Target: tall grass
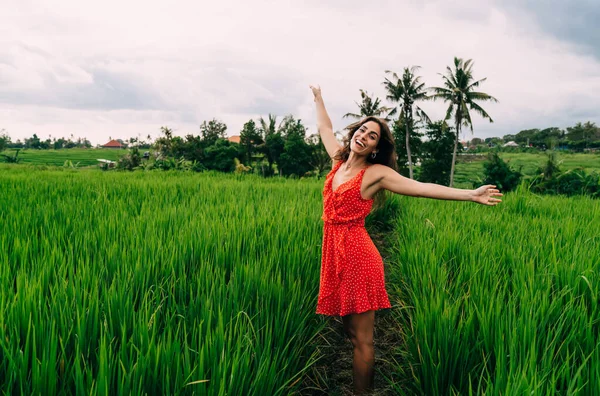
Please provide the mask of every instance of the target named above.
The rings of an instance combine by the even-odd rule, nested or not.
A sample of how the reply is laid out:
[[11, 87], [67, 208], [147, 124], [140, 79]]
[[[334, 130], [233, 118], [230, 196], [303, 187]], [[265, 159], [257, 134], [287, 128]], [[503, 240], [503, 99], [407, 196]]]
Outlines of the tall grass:
[[407, 308], [393, 311], [406, 336], [406, 344], [398, 348], [398, 372], [409, 373], [397, 388], [399, 392], [430, 395], [469, 394], [517, 395], [524, 394], [600, 394], [600, 286], [600, 205], [589, 198], [540, 197], [521, 190], [504, 195], [501, 206], [488, 207], [462, 202], [437, 201], [400, 197], [402, 212], [394, 236], [390, 238], [393, 254], [387, 286], [397, 303]]
[[236, 177], [163, 172], [128, 173], [62, 170], [40, 171], [25, 167], [1, 166], [0, 179], [0, 392], [10, 394], [130, 394], [265, 395], [288, 394], [296, 391], [301, 374], [318, 358], [310, 342], [324, 324], [314, 312], [318, 294], [321, 232], [321, 183]]
[[[322, 181], [265, 179], [253, 176], [159, 172], [128, 173], [62, 169], [45, 171], [26, 166], [0, 165], [0, 394], [124, 394], [273, 395], [298, 393], [302, 375], [319, 357], [312, 341], [327, 323], [315, 314], [320, 260]], [[402, 394], [596, 394], [600, 392], [600, 288], [600, 205], [588, 198], [539, 197], [522, 190], [504, 196], [502, 205], [490, 208], [470, 203], [395, 197], [398, 219], [394, 229], [381, 228], [388, 242], [387, 287], [395, 309], [391, 311], [407, 340], [397, 348], [396, 391]], [[380, 213], [370, 217], [370, 223], [390, 224]]]

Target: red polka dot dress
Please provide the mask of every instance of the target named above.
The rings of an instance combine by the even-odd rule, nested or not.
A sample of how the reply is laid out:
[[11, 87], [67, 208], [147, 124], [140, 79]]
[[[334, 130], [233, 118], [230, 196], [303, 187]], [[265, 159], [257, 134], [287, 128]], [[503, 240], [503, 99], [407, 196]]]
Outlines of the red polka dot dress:
[[354, 178], [342, 184], [333, 192], [332, 185], [333, 178], [343, 161], [339, 161], [327, 176], [323, 192], [324, 208], [322, 219], [324, 222], [322, 246], [322, 256], [317, 314], [342, 316], [354, 313], [359, 313], [391, 307], [385, 287], [383, 262], [381, 256], [364, 227], [364, 222], [372, 207], [373, 199], [364, 200], [360, 193], [362, 179], [366, 168], [361, 170]]

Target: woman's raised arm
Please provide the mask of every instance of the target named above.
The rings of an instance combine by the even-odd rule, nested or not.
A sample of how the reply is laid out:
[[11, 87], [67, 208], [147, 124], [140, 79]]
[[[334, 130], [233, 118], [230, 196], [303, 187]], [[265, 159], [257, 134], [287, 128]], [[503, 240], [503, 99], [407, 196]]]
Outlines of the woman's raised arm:
[[317, 126], [319, 134], [329, 156], [333, 158], [336, 152], [342, 149], [342, 147], [335, 137], [331, 121], [325, 108], [320, 87], [309, 86], [314, 94], [314, 100], [316, 104], [317, 120]]

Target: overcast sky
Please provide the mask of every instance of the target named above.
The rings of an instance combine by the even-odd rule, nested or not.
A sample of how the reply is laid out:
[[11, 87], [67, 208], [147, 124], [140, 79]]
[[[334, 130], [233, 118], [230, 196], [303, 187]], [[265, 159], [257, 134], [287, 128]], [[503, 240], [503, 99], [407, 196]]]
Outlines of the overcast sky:
[[[37, 133], [39, 137], [87, 137], [94, 144], [104, 144], [109, 138], [158, 137], [161, 125], [170, 126], [177, 135], [199, 134], [199, 123], [216, 117], [228, 125], [228, 135], [238, 135], [243, 123], [261, 116], [293, 114], [309, 127], [309, 133], [316, 133], [316, 117], [309, 84], [319, 84], [336, 131], [350, 123], [341, 116], [347, 112], [356, 112], [361, 88], [384, 99], [383, 80], [387, 69], [401, 73], [404, 66], [420, 65], [424, 82], [430, 87], [443, 84], [440, 75], [456, 56], [474, 60], [474, 78], [487, 78], [480, 89], [496, 97], [500, 102], [482, 104], [494, 120], [492, 124], [474, 115], [474, 135], [480, 137], [501, 136], [527, 128], [564, 127], [588, 120], [600, 124], [600, 8], [596, 0], [412, 1], [212, 1], [148, 1], [130, 0], [74, 1], [0, 0], [0, 125], [15, 141]], [[421, 105], [435, 120], [444, 116], [446, 106], [441, 102], [429, 102]], [[471, 138], [469, 131], [460, 138]]]

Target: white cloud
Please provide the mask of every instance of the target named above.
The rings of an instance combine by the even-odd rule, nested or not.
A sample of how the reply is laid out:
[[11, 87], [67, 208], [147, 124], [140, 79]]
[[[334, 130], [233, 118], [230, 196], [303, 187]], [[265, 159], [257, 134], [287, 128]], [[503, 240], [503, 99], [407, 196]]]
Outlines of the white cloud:
[[[247, 120], [270, 112], [282, 116], [292, 112], [314, 131], [316, 122], [309, 84], [320, 84], [336, 130], [349, 123], [340, 116], [354, 110], [360, 87], [383, 98], [385, 93], [381, 84], [386, 68], [400, 73], [404, 66], [420, 65], [423, 79], [428, 85], [441, 85], [440, 74], [455, 56], [474, 59], [475, 78], [488, 77], [480, 89], [500, 99], [498, 104], [484, 104], [495, 124], [473, 117], [476, 136], [500, 136], [526, 128], [554, 126], [563, 127], [589, 119], [600, 123], [596, 110], [600, 105], [600, 65], [595, 57], [582, 55], [576, 44], [556, 40], [534, 22], [526, 23], [494, 2], [442, 1], [321, 2], [262, 1], [258, 2], [153, 2], [108, 0], [101, 2], [58, 1], [52, 3], [8, 0], [7, 12], [0, 15], [0, 44], [9, 51], [0, 55], [0, 112], [5, 130], [15, 139], [52, 131], [52, 136], [86, 135], [93, 143], [102, 143], [109, 137], [157, 135], [161, 125], [170, 125], [178, 134], [197, 133], [201, 122], [215, 117], [227, 122], [229, 135], [237, 134]], [[422, 105], [435, 119], [444, 116], [445, 105], [433, 102]]]

